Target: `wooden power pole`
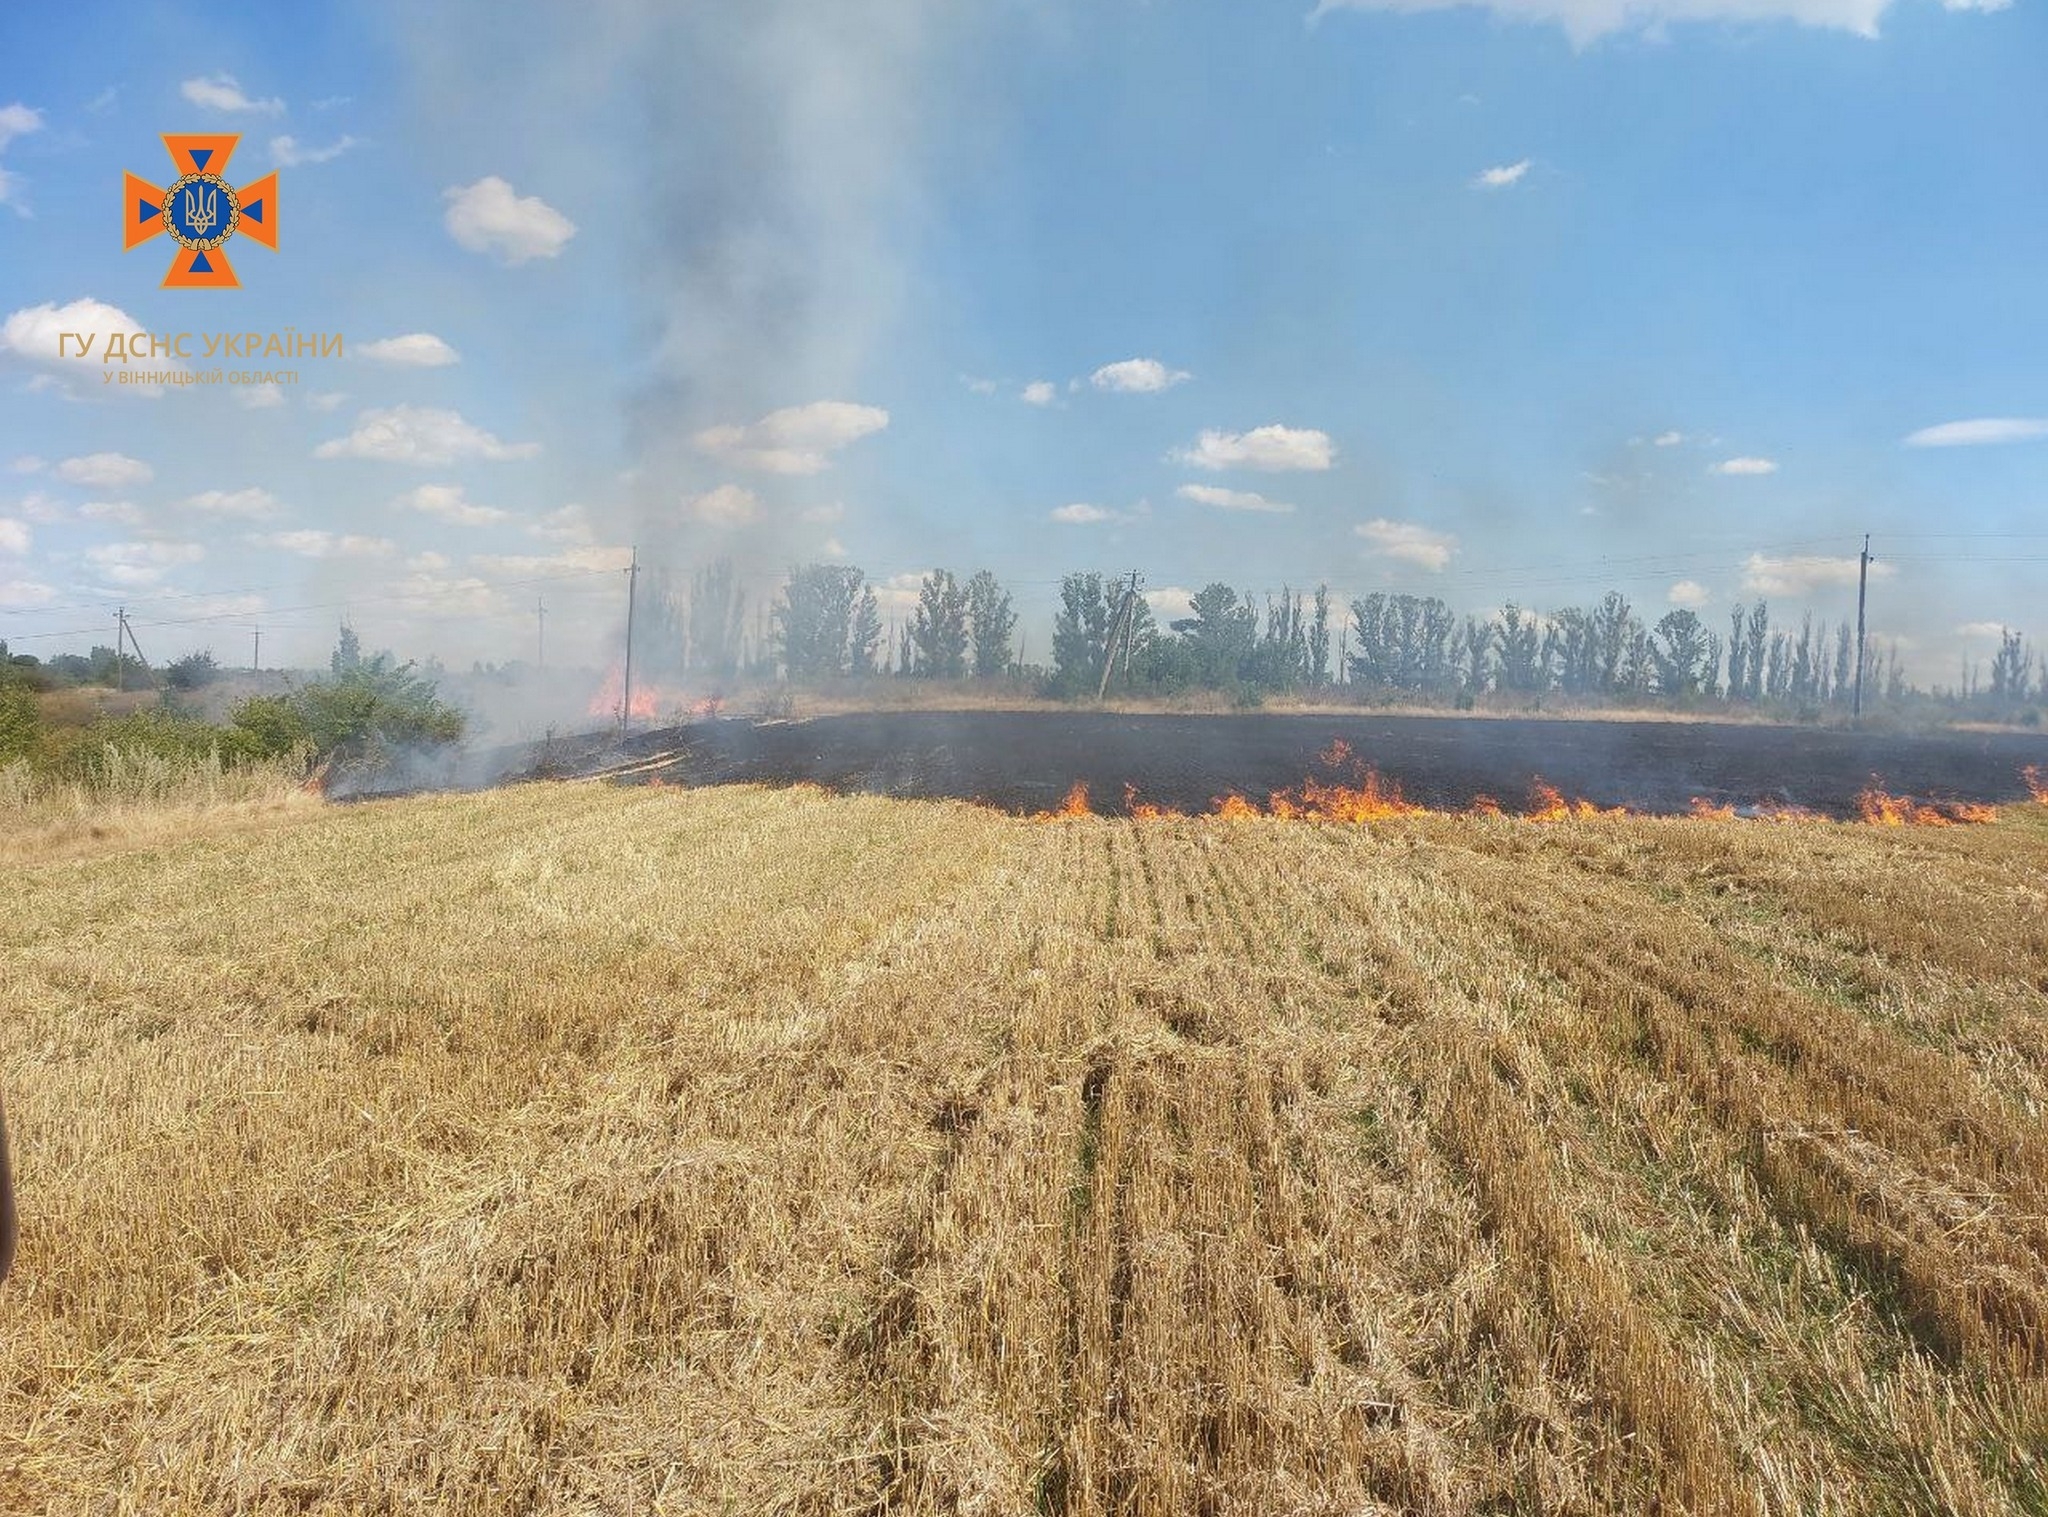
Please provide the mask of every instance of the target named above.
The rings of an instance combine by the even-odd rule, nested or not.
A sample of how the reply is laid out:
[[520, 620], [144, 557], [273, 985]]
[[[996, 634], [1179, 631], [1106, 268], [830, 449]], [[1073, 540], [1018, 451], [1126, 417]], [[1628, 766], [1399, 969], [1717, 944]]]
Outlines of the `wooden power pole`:
[[1104, 652], [1104, 667], [1098, 690], [1098, 702], [1105, 697], [1107, 685], [1118, 655], [1118, 639], [1121, 634], [1127, 677], [1129, 671], [1130, 647], [1133, 631], [1135, 600], [1139, 589], [1140, 577], [1137, 571], [1132, 571], [1128, 578], [1124, 596], [1106, 634]]
[[1869, 550], [1869, 535], [1866, 533], [1859, 565], [1859, 585], [1856, 639], [1856, 668], [1851, 721], [1860, 722], [1865, 662], [1866, 610], [1868, 569], [1872, 559]]
[[637, 568], [637, 545], [633, 548], [631, 564], [626, 572], [628, 580], [628, 612], [626, 630], [621, 719], [621, 735], [629, 730], [631, 711], [632, 667], [634, 619], [638, 569]]

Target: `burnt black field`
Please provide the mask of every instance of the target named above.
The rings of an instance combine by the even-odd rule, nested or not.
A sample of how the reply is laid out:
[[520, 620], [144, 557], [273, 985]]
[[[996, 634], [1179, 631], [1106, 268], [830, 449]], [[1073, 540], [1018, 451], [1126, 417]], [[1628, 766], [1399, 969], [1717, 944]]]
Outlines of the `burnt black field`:
[[1571, 798], [1659, 813], [1683, 813], [1697, 796], [1720, 806], [1800, 806], [1841, 818], [1856, 815], [1856, 796], [1874, 780], [1888, 792], [1920, 800], [2004, 803], [2027, 798], [2021, 768], [2048, 764], [2048, 736], [1965, 732], [1913, 735], [1718, 723], [1322, 715], [1191, 716], [1039, 711], [872, 713], [761, 723], [715, 720], [633, 735], [623, 746], [569, 765], [583, 772], [609, 770], [625, 783], [817, 785], [844, 792], [971, 800], [1019, 813], [1052, 809], [1077, 781], [1087, 784], [1093, 810], [1124, 813], [1127, 784], [1143, 803], [1200, 812], [1233, 792], [1258, 800], [1310, 778], [1343, 778], [1318, 758], [1337, 738], [1417, 804], [1458, 810], [1487, 795], [1514, 811], [1540, 778]]

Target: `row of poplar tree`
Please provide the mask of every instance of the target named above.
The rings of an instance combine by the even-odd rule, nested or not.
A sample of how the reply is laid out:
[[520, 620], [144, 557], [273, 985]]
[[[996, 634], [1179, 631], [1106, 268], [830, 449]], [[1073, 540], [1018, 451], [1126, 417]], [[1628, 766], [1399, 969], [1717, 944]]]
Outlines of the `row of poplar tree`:
[[[686, 593], [665, 588], [657, 599], [664, 625], [651, 641], [679, 655], [681, 668], [717, 674], [777, 673], [797, 683], [892, 673], [942, 679], [1031, 675], [1057, 695], [1093, 694], [1108, 664], [1116, 688], [1165, 694], [1198, 687], [1250, 694], [1320, 689], [1339, 681], [1371, 691], [1453, 700], [1491, 692], [1600, 698], [1668, 697], [1817, 706], [1847, 703], [1856, 682], [1854, 627], [1802, 615], [1796, 627], [1775, 627], [1765, 600], [1733, 606], [1725, 636], [1690, 609], [1671, 609], [1650, 623], [1621, 593], [1537, 615], [1511, 601], [1489, 616], [1460, 615], [1440, 598], [1377, 592], [1352, 600], [1344, 616], [1326, 586], [1255, 597], [1214, 582], [1191, 597], [1190, 614], [1162, 625], [1143, 595], [1130, 596], [1125, 579], [1094, 572], [1069, 573], [1061, 582], [1049, 667], [1021, 668], [1014, 642], [1018, 621], [1008, 590], [986, 569], [962, 579], [944, 569], [925, 576], [891, 647], [876, 591], [855, 566], [798, 565], [749, 631], [745, 597], [729, 562], [694, 574]], [[2009, 703], [2025, 701], [2048, 687], [2048, 666], [2008, 632], [1982, 692]], [[1866, 654], [1865, 698], [1899, 700], [1907, 688], [1895, 645]]]

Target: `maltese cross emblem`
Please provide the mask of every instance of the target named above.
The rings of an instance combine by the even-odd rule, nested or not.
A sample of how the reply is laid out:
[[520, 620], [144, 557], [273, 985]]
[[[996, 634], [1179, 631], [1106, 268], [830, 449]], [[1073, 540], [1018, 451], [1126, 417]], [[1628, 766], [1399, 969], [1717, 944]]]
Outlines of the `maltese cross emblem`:
[[278, 245], [278, 176], [276, 171], [236, 189], [224, 176], [240, 134], [163, 134], [162, 138], [179, 176], [164, 190], [131, 173], [124, 173], [124, 250], [166, 233], [180, 246], [162, 283], [164, 288], [237, 288], [241, 286], [223, 246], [238, 234], [275, 251]]

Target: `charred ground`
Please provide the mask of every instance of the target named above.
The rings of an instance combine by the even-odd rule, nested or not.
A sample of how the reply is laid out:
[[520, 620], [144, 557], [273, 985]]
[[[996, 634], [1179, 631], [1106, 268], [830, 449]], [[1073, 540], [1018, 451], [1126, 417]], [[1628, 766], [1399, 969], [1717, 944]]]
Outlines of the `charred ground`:
[[2048, 762], [2048, 737], [1979, 732], [1909, 735], [1718, 723], [1269, 714], [1234, 717], [1072, 712], [896, 712], [769, 722], [710, 720], [635, 735], [625, 743], [565, 748], [553, 757], [554, 767], [585, 773], [609, 769], [631, 783], [814, 783], [839, 792], [971, 800], [1026, 814], [1055, 806], [1077, 781], [1086, 785], [1095, 811], [1115, 815], [1128, 810], [1127, 785], [1144, 804], [1201, 812], [1228, 794], [1262, 797], [1327, 772], [1322, 756], [1338, 740], [1413, 801], [1434, 809], [1461, 810], [1488, 796], [1515, 810], [1539, 778], [1575, 797], [1649, 813], [1684, 813], [1696, 798], [1731, 806], [1799, 806], [1841, 818], [1856, 815], [1858, 794], [1875, 779], [1895, 795], [1996, 804], [2027, 799], [2020, 770]]

